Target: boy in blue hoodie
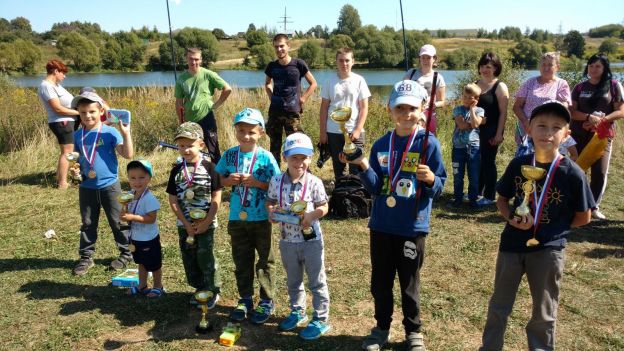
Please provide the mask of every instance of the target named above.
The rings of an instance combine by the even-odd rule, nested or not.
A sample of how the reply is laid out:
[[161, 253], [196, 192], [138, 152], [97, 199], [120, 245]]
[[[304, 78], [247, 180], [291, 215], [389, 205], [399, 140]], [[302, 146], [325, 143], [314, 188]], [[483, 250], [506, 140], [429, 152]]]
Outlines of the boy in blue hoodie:
[[[429, 231], [429, 221], [433, 198], [441, 193], [447, 176], [443, 163], [439, 141], [430, 133], [426, 153], [426, 164], [419, 164], [425, 132], [419, 123], [428, 93], [417, 82], [405, 80], [395, 84], [391, 93], [388, 106], [396, 129], [377, 140], [372, 147], [369, 160], [362, 157], [350, 162], [359, 166], [362, 170], [360, 177], [368, 191], [373, 195], [374, 201], [370, 218], [371, 290], [374, 300], [376, 325], [364, 340], [362, 346], [363, 350], [380, 350], [388, 340], [393, 310], [393, 288], [395, 274], [399, 277], [405, 331], [408, 351], [425, 351], [421, 329], [419, 293], [420, 289], [419, 273], [424, 259], [425, 238]], [[421, 188], [420, 199], [416, 201], [417, 188]], [[346, 158], [341, 154], [341, 160], [346, 163]], [[418, 205], [417, 216], [413, 215]]]

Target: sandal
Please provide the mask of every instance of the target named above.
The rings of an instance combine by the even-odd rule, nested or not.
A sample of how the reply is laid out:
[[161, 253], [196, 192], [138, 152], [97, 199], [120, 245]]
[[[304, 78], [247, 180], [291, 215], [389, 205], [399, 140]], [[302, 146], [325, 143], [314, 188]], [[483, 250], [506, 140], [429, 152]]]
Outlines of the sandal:
[[141, 295], [145, 296], [151, 292], [151, 288], [150, 290], [147, 285], [142, 288], [140, 288], [136, 286], [131, 287], [126, 293], [126, 295], [131, 296], [136, 296]]
[[151, 299], [155, 299], [159, 298], [166, 293], [164, 287], [160, 287], [162, 288], [153, 288], [145, 294], [146, 297]]

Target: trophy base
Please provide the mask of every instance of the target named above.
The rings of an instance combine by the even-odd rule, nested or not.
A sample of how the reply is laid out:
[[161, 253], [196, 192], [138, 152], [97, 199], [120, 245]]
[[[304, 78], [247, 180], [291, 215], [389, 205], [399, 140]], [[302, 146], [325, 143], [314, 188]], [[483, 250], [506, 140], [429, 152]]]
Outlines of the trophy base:
[[343, 151], [347, 160], [349, 161], [353, 161], [357, 159], [362, 156], [363, 153], [361, 148], [357, 147], [354, 151], [352, 151], [349, 153], [347, 153]]
[[212, 325], [211, 324], [206, 327], [204, 327], [196, 326], [195, 331], [200, 334], [205, 334], [210, 332], [214, 329]]

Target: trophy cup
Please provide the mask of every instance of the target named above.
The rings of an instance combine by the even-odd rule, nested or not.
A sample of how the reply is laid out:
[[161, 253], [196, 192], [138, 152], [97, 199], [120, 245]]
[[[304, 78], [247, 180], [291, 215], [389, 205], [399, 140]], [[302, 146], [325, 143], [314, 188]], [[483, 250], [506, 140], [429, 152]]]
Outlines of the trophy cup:
[[[189, 215], [194, 222], [200, 221], [206, 217], [206, 211], [198, 208], [193, 208], [189, 210]], [[195, 243], [195, 239], [194, 235], [188, 235], [186, 239], [186, 243], [189, 245], [194, 245]]]
[[[121, 194], [119, 194], [117, 198], [118, 202], [122, 205], [122, 212], [127, 212], [128, 208], [128, 204], [133, 201], [135, 195], [130, 192], [121, 192]], [[135, 252], [136, 248], [132, 241], [130, 237], [130, 242], [128, 246], [128, 248], [131, 252]]]
[[[272, 212], [272, 219], [275, 221], [296, 225], [300, 225], [306, 210], [307, 206], [307, 201], [299, 200], [292, 203], [288, 211], [281, 210]], [[303, 230], [303, 237], [305, 241], [312, 239], [316, 237], [316, 234], [311, 226], [309, 229]]]
[[65, 158], [69, 163], [69, 168], [73, 168], [77, 169], [77, 170], [78, 175], [74, 177], [70, 171], [70, 178], [74, 181], [78, 183], [82, 182], [82, 177], [80, 173], [80, 165], [78, 164], [79, 154], [78, 152], [71, 152], [65, 154]]
[[347, 121], [351, 118], [352, 111], [351, 107], [347, 106], [343, 106], [335, 110], [330, 114], [330, 118], [335, 122], [338, 123], [345, 139], [345, 143], [343, 149], [345, 155], [347, 160], [352, 161], [356, 159], [362, 155], [362, 150], [352, 142], [348, 132], [347, 131], [345, 125]]
[[208, 300], [213, 297], [213, 293], [210, 291], [198, 291], [194, 296], [196, 300], [199, 304], [201, 308], [202, 312], [201, 319], [199, 323], [196, 327], [196, 332], [204, 334], [212, 330], [213, 326], [206, 320], [207, 309], [208, 311], [207, 304]]
[[[523, 176], [528, 180], [523, 183], [522, 187], [524, 194], [524, 198], [521, 204], [515, 209], [515, 214], [519, 216], [525, 216], [530, 213], [530, 209], [528, 205], [530, 194], [536, 191], [535, 182], [543, 178], [546, 174], [546, 170], [535, 166], [523, 165], [521, 168], [521, 172]], [[535, 237], [535, 231], [533, 237], [527, 241], [526, 246], [534, 246], [539, 245], [539, 241]]]

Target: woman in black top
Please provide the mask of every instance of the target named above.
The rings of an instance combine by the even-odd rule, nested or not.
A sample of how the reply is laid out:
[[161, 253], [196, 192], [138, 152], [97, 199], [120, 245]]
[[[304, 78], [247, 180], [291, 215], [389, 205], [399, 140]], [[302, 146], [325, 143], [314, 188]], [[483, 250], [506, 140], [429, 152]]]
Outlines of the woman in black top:
[[508, 89], [505, 83], [499, 81], [498, 78], [502, 70], [502, 64], [499, 58], [493, 53], [490, 52], [483, 54], [478, 63], [478, 70], [481, 78], [476, 82], [482, 91], [477, 106], [483, 108], [485, 112], [486, 122], [479, 127], [480, 133], [481, 169], [479, 180], [479, 192], [483, 197], [477, 201], [477, 205], [491, 205], [495, 203], [495, 187], [497, 178], [496, 159], [499, 144], [503, 142], [503, 136], [507, 114], [509, 95]]

